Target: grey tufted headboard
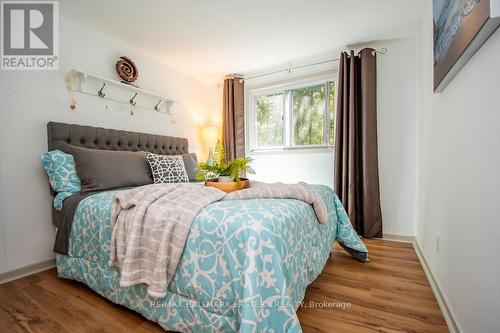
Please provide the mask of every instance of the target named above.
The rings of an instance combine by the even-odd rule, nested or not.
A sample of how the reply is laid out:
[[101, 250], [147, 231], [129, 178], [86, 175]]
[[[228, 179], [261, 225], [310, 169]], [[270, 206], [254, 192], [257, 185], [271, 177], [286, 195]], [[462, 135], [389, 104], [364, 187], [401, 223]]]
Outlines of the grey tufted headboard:
[[69, 154], [68, 146], [78, 146], [88, 148], [106, 150], [137, 151], [146, 151], [163, 155], [176, 155], [188, 153], [188, 140], [184, 138], [173, 137], [143, 133], [78, 125], [53, 122], [47, 123], [48, 143], [48, 150], [58, 149]]

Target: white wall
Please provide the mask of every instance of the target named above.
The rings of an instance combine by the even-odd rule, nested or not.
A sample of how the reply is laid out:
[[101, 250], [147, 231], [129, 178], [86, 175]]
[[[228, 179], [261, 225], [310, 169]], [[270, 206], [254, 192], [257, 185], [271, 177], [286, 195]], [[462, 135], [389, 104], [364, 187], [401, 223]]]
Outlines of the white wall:
[[414, 36], [398, 39], [385, 41], [371, 45], [376, 48], [387, 47], [387, 54], [377, 55], [377, 68], [378, 100], [377, 107], [379, 166], [381, 204], [383, 222], [383, 233], [392, 235], [405, 236], [414, 236], [416, 232], [415, 204], [416, 196], [416, 145], [417, 139], [416, 134], [417, 104], [417, 59], [416, 54], [417, 40]]
[[275, 182], [279, 181], [287, 183], [296, 183], [302, 181], [312, 184], [321, 184], [333, 187], [333, 151], [330, 149], [319, 149], [315, 150], [298, 150], [275, 153], [253, 153], [249, 154], [254, 160], [252, 164], [257, 174], [250, 178], [266, 182]]
[[[415, 208], [416, 192], [416, 170], [417, 88], [417, 40], [414, 35], [405, 38], [382, 41], [365, 45], [378, 49], [385, 47], [389, 50], [386, 54], [378, 55], [377, 64], [378, 80], [378, 136], [380, 191], [384, 234], [404, 236], [414, 236], [416, 232]], [[254, 165], [257, 173], [255, 179], [272, 182], [278, 181], [291, 182], [305, 181], [311, 183], [333, 186], [333, 150], [305, 150], [270, 153], [249, 153], [254, 159]], [[291, 74], [275, 74], [270, 77], [246, 81], [246, 93], [253, 88], [289, 79], [293, 80], [305, 75], [309, 76], [320, 75], [325, 71], [336, 71], [338, 63], [311, 67], [295, 71]], [[293, 62], [290, 65], [299, 65], [338, 57], [339, 51]], [[287, 67], [288, 63], [249, 74], [250, 75]], [[358, 44], [355, 51], [361, 49], [364, 45]]]
[[[433, 69], [431, 0], [428, 3], [422, 27], [422, 63], [421, 112], [419, 118], [419, 155], [418, 234], [418, 242], [462, 332], [500, 332], [500, 321], [498, 317], [500, 306], [500, 268], [498, 257], [500, 246], [498, 239], [500, 232], [500, 149], [500, 31], [496, 32], [477, 52], [441, 94], [433, 94], [432, 73]], [[441, 234], [440, 250], [436, 250], [436, 232]]]
[[[206, 85], [158, 63], [133, 46], [102, 34], [62, 16], [60, 22], [60, 71], [1, 71], [0, 78], [1, 111], [0, 115], [0, 273], [47, 260], [55, 256], [52, 252], [54, 233], [51, 223], [50, 200], [47, 181], [38, 156], [47, 151], [46, 124], [49, 120], [186, 137], [190, 140], [190, 150], [202, 154], [202, 158], [206, 157], [197, 139], [197, 126], [207, 120], [218, 121], [221, 115], [218, 106], [220, 92], [215, 85]], [[74, 94], [78, 104], [78, 111], [70, 111], [69, 106], [70, 96], [66, 90], [64, 78], [67, 71], [76, 68], [111, 78], [115, 77], [114, 64], [120, 55], [126, 55], [134, 59], [139, 69], [139, 86], [155, 91], [174, 100], [172, 108], [177, 124], [171, 125], [167, 115], [139, 109], [134, 116], [129, 116], [125, 105], [110, 104], [112, 110], [105, 111], [105, 103], [92, 96]]]

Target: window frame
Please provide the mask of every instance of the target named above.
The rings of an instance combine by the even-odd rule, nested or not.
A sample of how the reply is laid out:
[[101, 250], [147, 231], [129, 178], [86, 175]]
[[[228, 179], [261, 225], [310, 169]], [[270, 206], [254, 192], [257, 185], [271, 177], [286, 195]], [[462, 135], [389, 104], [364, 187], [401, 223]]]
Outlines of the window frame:
[[[249, 143], [248, 148], [251, 153], [284, 151], [318, 149], [333, 149], [334, 145], [330, 145], [330, 139], [329, 128], [330, 124], [329, 109], [330, 104], [329, 93], [329, 84], [333, 82], [335, 89], [335, 99], [336, 101], [337, 83], [336, 75], [330, 76], [306, 80], [282, 83], [248, 90], [249, 118], [248, 135]], [[293, 145], [293, 129], [292, 90], [323, 85], [325, 90], [323, 135], [324, 139], [324, 144], [302, 145]], [[284, 128], [283, 135], [283, 145], [275, 146], [263, 146], [259, 147], [257, 144], [257, 133], [256, 100], [259, 97], [274, 94], [283, 94], [283, 124]]]

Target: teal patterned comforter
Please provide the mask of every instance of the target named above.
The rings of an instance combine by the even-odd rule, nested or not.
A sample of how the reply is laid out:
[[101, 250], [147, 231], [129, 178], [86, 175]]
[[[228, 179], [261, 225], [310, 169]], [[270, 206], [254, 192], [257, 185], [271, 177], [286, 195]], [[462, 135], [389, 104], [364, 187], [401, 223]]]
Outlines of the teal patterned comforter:
[[325, 186], [314, 186], [325, 201], [330, 215], [327, 224], [320, 225], [311, 206], [301, 201], [286, 199], [259, 199], [216, 202], [204, 208], [194, 219], [180, 264], [164, 298], [156, 299], [149, 297], [143, 284], [125, 288], [119, 287], [119, 271], [109, 266], [110, 220], [111, 201], [116, 191], [98, 193], [83, 200], [77, 208], [72, 227], [68, 255], [57, 255], [57, 264], [59, 277], [81, 281], [106, 298], [134, 310], [168, 330], [184, 332], [301, 332], [301, 327], [295, 312], [303, 298], [306, 287], [319, 275], [327, 260], [334, 240], [338, 240], [351, 249], [366, 252], [366, 248], [353, 229], [340, 202], [332, 190]]

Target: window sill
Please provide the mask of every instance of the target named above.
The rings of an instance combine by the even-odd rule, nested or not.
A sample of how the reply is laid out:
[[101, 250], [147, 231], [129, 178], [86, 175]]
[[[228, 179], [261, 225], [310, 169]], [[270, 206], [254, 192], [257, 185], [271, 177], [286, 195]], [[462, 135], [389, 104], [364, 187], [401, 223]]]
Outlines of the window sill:
[[305, 146], [283, 147], [259, 148], [250, 149], [250, 154], [267, 154], [286, 153], [290, 153], [297, 152], [295, 153], [306, 152], [333, 152], [333, 146], [321, 145], [312, 145], [310, 146]]

